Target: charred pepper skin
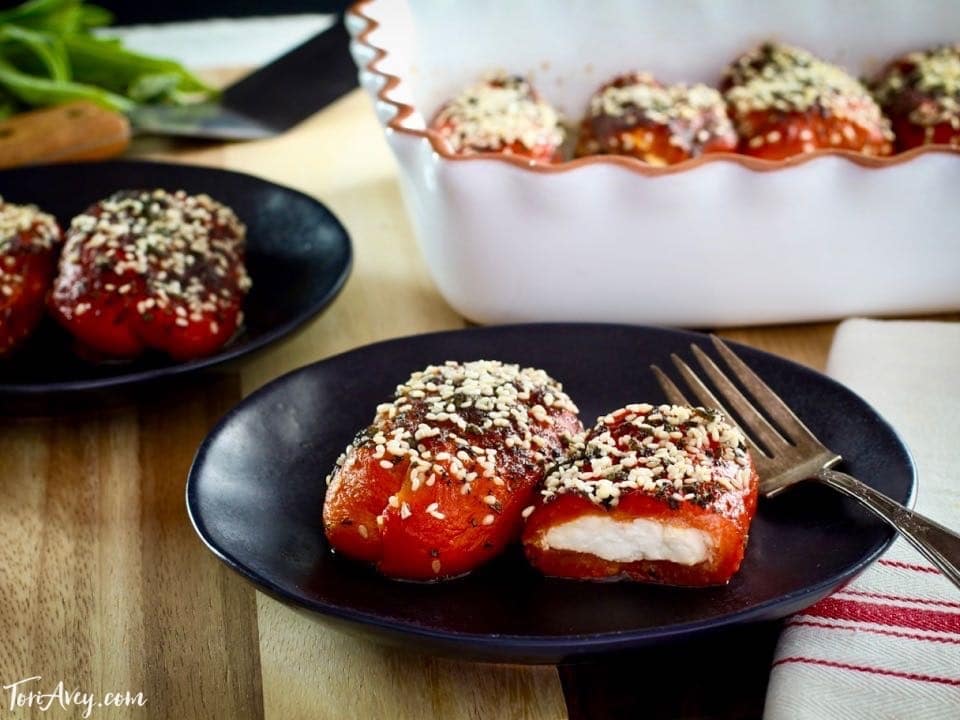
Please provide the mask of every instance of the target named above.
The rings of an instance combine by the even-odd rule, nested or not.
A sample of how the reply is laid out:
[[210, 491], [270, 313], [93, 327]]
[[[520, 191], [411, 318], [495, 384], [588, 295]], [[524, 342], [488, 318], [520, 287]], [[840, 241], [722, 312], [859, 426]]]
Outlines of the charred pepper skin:
[[[726, 584], [738, 570], [744, 557], [751, 522], [756, 510], [759, 480], [741, 433], [714, 410], [681, 406], [633, 404], [600, 418], [577, 451], [547, 476], [542, 495], [523, 531], [524, 550], [530, 563], [545, 575], [580, 580], [623, 580], [696, 587]], [[550, 530], [587, 517], [601, 521], [612, 533], [624, 532], [635, 519], [674, 530], [692, 531], [707, 539], [705, 557], [695, 562], [652, 557], [616, 560], [603, 557], [597, 548], [552, 546]]]
[[775, 43], [766, 43], [736, 59], [727, 70], [722, 88], [740, 139], [739, 152], [753, 157], [777, 161], [821, 150], [848, 150], [871, 156], [886, 156], [892, 154], [894, 137], [889, 121], [882, 113], [878, 104], [862, 84], [839, 67], [826, 62], [801, 49]]
[[178, 362], [211, 355], [228, 343], [241, 326], [243, 300], [251, 285], [245, 266], [245, 228], [231, 209], [204, 195], [191, 196], [182, 191], [149, 190], [120, 192], [92, 206], [70, 224], [50, 302], [51, 313], [76, 340], [86, 355], [125, 359], [133, 358], [148, 350], [163, 352]]
[[665, 166], [680, 163], [705, 154], [736, 151], [739, 139], [727, 114], [727, 109], [720, 92], [703, 85], [663, 85], [649, 74], [635, 72], [617, 76], [605, 84], [591, 97], [580, 131], [576, 151], [578, 157], [605, 154], [621, 155], [634, 157], [652, 166]]
[[909, 53], [890, 63], [873, 85], [874, 94], [891, 121], [896, 138], [897, 150], [902, 152], [926, 145], [936, 144], [960, 147], [960, 87], [956, 79], [960, 74], [960, 44], [937, 47], [929, 50]]
[[372, 425], [360, 433], [339, 460], [329, 478], [323, 517], [327, 539], [338, 554], [374, 565], [382, 574], [395, 579], [434, 581], [462, 575], [489, 561], [519, 537], [525, 510], [533, 504], [548, 465], [563, 457], [569, 445], [582, 430], [574, 406], [558, 384], [541, 371], [492, 361], [477, 361], [428, 367], [398, 387], [394, 401], [380, 405]]
[[5, 203], [0, 197], [0, 357], [13, 352], [25, 342], [41, 320], [44, 313], [46, 299], [55, 271], [56, 257], [61, 241], [61, 231], [53, 217], [40, 211], [36, 206]]
[[516, 75], [498, 74], [483, 79], [466, 88], [437, 111], [430, 128], [441, 137], [452, 152], [457, 154], [500, 153], [543, 163], [558, 162], [563, 159], [562, 148], [564, 133], [559, 116], [526, 79]]

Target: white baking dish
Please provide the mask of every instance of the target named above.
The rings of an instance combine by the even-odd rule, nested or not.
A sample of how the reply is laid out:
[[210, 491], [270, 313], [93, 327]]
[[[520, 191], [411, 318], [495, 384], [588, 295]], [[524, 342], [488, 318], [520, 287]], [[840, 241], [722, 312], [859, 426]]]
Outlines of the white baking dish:
[[754, 0], [687, 0], [681, 4], [646, 0], [493, 0], [480, 4], [419, 0], [368, 0], [355, 5], [346, 18], [362, 83], [369, 93], [400, 165], [404, 197], [427, 263], [442, 294], [462, 315], [479, 322], [578, 320], [709, 326], [827, 319], [858, 314], [922, 313], [960, 308], [960, 151], [930, 147], [882, 160], [840, 151], [822, 151], [787, 162], [769, 162], [731, 155], [711, 156], [668, 168], [651, 168], [634, 159], [605, 156], [546, 166], [494, 155], [452, 156], [424, 123], [446, 99], [486, 71], [505, 69], [530, 76], [540, 91], [569, 117], [577, 120], [590, 94], [607, 78], [629, 69], [648, 69], [664, 80], [718, 83], [723, 67], [740, 52], [770, 38], [804, 47], [859, 74], [869, 74], [897, 54], [960, 39], [960, 4], [954, 0], [843, 2], [812, 0], [759, 3]]

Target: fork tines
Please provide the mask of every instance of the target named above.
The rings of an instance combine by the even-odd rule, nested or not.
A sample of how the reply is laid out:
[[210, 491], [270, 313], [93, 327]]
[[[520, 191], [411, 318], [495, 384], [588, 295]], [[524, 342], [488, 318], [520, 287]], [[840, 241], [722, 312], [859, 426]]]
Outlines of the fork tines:
[[[682, 378], [698, 402], [691, 403], [675, 383], [657, 366], [650, 366], [670, 401], [677, 404], [699, 404], [721, 410], [732, 423], [740, 419], [740, 427], [755, 450], [769, 457], [799, 442], [812, 439], [813, 435], [786, 404], [718, 337], [711, 335], [711, 339], [718, 352], [732, 372], [777, 426], [773, 425], [754, 405], [714, 361], [696, 343], [690, 346], [701, 369], [716, 389], [716, 395], [687, 363], [676, 354], [672, 354], [671, 358]], [[718, 393], [725, 402], [717, 398]]]

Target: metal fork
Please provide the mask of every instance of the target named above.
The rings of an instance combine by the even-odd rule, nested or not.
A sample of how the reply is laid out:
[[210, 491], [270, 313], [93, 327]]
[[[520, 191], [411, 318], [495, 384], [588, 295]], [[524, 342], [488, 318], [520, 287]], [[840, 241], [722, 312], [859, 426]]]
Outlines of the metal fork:
[[[718, 337], [710, 336], [716, 349], [734, 374], [757, 402], [755, 406], [706, 353], [693, 343], [691, 348], [701, 368], [723, 398], [742, 420], [740, 427], [747, 439], [760, 480], [760, 492], [770, 498], [802, 480], [816, 480], [856, 499], [895, 528], [954, 584], [960, 589], [960, 536], [947, 528], [903, 506], [851, 476], [831, 469], [842, 457], [824, 446], [783, 401]], [[735, 418], [693, 370], [675, 353], [670, 358], [699, 403], [691, 403], [663, 371], [655, 365], [650, 366], [670, 401], [675, 404], [692, 405], [699, 404], [721, 410], [732, 423]], [[756, 405], [772, 419], [777, 428], [759, 412]]]

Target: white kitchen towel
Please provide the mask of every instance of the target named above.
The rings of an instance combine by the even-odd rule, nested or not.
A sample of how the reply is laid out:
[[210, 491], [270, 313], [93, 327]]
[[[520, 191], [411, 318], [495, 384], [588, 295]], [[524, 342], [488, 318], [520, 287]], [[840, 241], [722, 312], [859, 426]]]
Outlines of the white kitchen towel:
[[[900, 538], [879, 561], [838, 592], [788, 620], [777, 647], [764, 710], [766, 720], [899, 719], [907, 720], [960, 719], [960, 592], [905, 541]], [[917, 511], [953, 529], [960, 529], [960, 323], [854, 320], [839, 325], [829, 357], [827, 373], [864, 397], [897, 429], [911, 450], [918, 469]]]

